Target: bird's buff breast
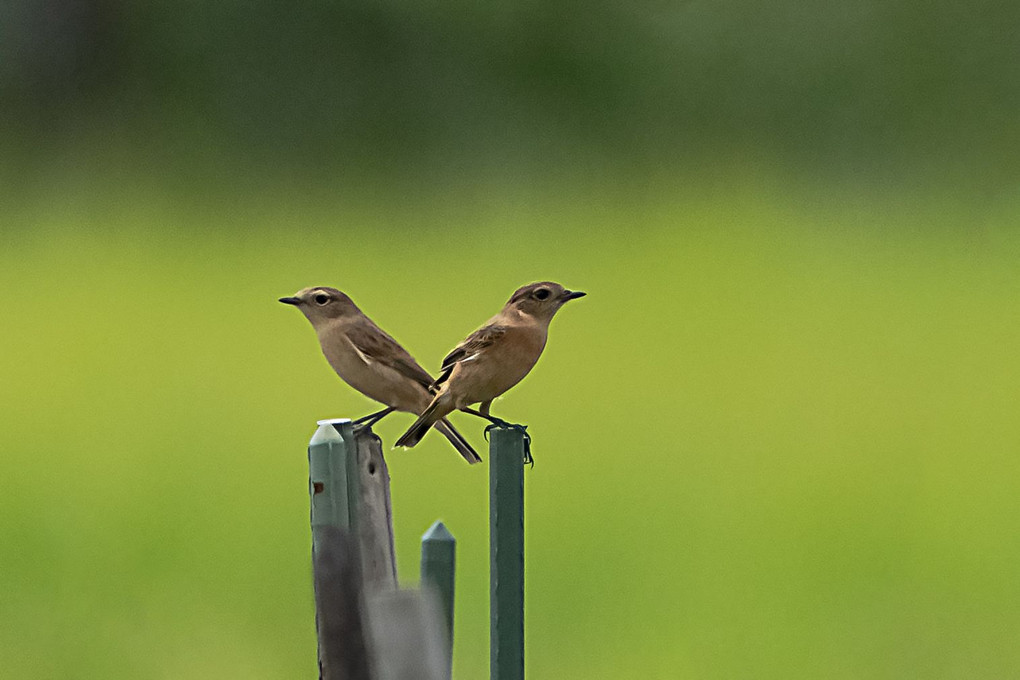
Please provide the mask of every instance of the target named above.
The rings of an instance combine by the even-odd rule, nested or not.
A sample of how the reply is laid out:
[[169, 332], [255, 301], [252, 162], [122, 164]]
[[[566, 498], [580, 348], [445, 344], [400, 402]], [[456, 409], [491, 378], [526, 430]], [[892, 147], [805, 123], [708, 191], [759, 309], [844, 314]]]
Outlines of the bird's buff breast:
[[511, 328], [498, 344], [488, 348], [472, 361], [464, 362], [459, 365], [455, 375], [451, 375], [451, 382], [459, 383], [454, 391], [468, 400], [463, 405], [488, 401], [501, 395], [521, 381], [535, 365], [541, 354], [545, 344], [545, 334], [538, 329], [526, 328]]

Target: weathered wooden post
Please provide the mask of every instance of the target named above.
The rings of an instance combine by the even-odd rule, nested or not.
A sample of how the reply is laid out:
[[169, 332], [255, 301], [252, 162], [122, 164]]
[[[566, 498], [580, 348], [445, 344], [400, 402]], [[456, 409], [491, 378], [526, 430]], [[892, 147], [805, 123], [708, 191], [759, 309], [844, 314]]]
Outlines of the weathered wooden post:
[[490, 680], [524, 680], [524, 483], [523, 472], [527, 435], [522, 429], [501, 427], [490, 428], [489, 466], [490, 475]]
[[450, 680], [450, 661], [446, 648], [445, 636], [441, 629], [443, 625], [437, 601], [431, 590], [387, 590], [366, 594], [368, 613], [367, 622], [371, 664], [374, 680]]
[[397, 588], [397, 579], [389, 471], [382, 452], [382, 442], [369, 428], [357, 431], [356, 438], [357, 449], [356, 464], [358, 480], [357, 490], [360, 495], [356, 504], [359, 514], [358, 533], [365, 588], [369, 590], [391, 590]]
[[[397, 588], [388, 474], [378, 438], [368, 428], [356, 434], [350, 419], [321, 420], [308, 446], [311, 522], [317, 606], [346, 607], [345, 612], [319, 610], [316, 617], [319, 646], [320, 677], [326, 680], [367, 680], [362, 599], [363, 590], [378, 591]], [[329, 621], [342, 621], [343, 625], [331, 625]]]
[[443, 636], [448, 659], [452, 660], [454, 611], [456, 540], [441, 521], [437, 520], [423, 535], [421, 541], [421, 562], [420, 569], [422, 590], [430, 590], [435, 595], [444, 627]]

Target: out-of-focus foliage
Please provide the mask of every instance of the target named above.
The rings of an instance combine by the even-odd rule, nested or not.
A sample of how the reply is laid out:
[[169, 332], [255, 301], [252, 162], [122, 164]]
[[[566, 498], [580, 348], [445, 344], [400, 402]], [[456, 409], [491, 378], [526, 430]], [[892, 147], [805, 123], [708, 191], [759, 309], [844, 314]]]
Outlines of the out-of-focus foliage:
[[1020, 21], [1020, 6], [997, 2], [753, 2], [530, 2], [501, 5], [458, 2], [405, 3], [391, 0], [305, 3], [217, 2], [140, 3], [110, 0], [22, 0], [0, 9], [0, 104], [29, 157], [42, 146], [93, 137], [135, 147], [160, 163], [186, 153], [192, 163], [227, 158], [265, 169], [304, 171], [342, 168], [353, 174], [459, 173], [518, 164], [553, 168], [562, 163], [641, 167], [722, 161], [764, 154], [796, 166], [838, 173], [887, 171], [904, 163], [951, 172], [980, 159], [985, 168], [1015, 170], [1020, 86], [1013, 29]]
[[[551, 278], [590, 293], [556, 318], [545, 357], [494, 411], [530, 425], [537, 465], [527, 471], [527, 657], [530, 678], [867, 679], [1020, 677], [1016, 520], [1020, 507], [1018, 196], [1020, 64], [1014, 53], [1020, 4], [741, 2], [309, 3], [22, 0], [0, 4], [0, 565], [0, 675], [15, 678], [292, 678], [315, 676], [304, 447], [318, 417], [363, 415], [375, 406], [340, 383], [322, 359], [307, 321], [274, 300], [310, 284], [342, 287], [429, 368], [525, 282]], [[459, 539], [455, 677], [484, 678], [488, 667], [486, 467], [467, 467], [433, 435], [412, 451], [389, 453], [401, 580], [415, 583], [419, 534], [441, 517]], [[390, 443], [409, 422], [395, 414], [376, 429]], [[483, 452], [479, 424], [453, 416]]]

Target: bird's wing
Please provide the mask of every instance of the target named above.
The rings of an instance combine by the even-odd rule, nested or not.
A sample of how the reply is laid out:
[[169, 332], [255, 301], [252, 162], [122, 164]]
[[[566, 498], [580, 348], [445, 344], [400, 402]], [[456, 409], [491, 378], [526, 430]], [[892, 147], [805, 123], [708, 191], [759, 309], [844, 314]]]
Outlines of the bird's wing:
[[499, 340], [507, 331], [507, 326], [496, 324], [489, 324], [472, 333], [444, 358], [440, 371], [440, 375], [436, 380], [433, 386], [438, 386], [447, 380], [456, 364], [474, 360], [479, 354]]
[[377, 326], [373, 324], [367, 327], [359, 326], [348, 329], [346, 333], [348, 339], [366, 362], [375, 362], [393, 369], [408, 378], [428, 388], [432, 385], [433, 379], [398, 342]]

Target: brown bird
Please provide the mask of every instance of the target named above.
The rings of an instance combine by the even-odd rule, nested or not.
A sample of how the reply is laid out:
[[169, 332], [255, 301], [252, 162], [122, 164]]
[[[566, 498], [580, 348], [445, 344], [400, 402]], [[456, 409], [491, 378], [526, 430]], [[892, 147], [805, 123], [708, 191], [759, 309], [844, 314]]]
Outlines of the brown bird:
[[[444, 359], [439, 377], [433, 387], [438, 392], [418, 419], [397, 442], [396, 446], [414, 447], [433, 424], [457, 409], [485, 418], [496, 425], [507, 426], [511, 424], [488, 414], [492, 401], [522, 380], [537, 362], [546, 344], [549, 324], [556, 312], [568, 301], [584, 296], [583, 292], [571, 291], [554, 282], [541, 282], [525, 286], [517, 290], [499, 313], [461, 343]], [[482, 403], [479, 411], [468, 407], [475, 403]]]
[[[349, 385], [369, 398], [385, 404], [387, 408], [359, 419], [354, 423], [370, 426], [395, 410], [421, 414], [430, 403], [432, 378], [401, 345], [366, 316], [348, 296], [337, 289], [326, 287], [304, 288], [292, 297], [279, 298], [280, 302], [296, 306], [310, 321], [317, 334], [322, 351], [332, 368]], [[469, 463], [481, 462], [481, 458], [459, 432], [443, 417], [431, 421]]]

